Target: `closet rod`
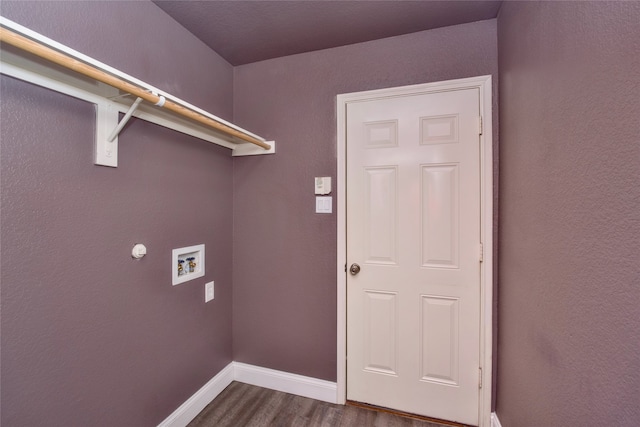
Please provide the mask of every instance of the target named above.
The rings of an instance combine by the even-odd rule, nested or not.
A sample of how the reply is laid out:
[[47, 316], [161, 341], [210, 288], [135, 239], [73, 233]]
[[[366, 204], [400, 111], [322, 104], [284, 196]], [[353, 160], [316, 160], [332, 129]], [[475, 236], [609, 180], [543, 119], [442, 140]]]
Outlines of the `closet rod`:
[[0, 27], [0, 42], [6, 43], [20, 49], [76, 72], [140, 98], [153, 104], [171, 111], [177, 114], [209, 127], [269, 150], [270, 145], [252, 136], [241, 132], [202, 114], [184, 107], [162, 96], [158, 96], [128, 82], [105, 72], [95, 67], [77, 60], [16, 33], [4, 27]]

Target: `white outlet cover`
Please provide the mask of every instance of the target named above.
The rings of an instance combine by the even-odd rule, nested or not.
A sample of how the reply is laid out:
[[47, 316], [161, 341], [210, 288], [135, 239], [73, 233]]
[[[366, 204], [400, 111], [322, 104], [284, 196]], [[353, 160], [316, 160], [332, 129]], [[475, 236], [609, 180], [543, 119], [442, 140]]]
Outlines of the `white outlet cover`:
[[205, 284], [205, 302], [208, 302], [214, 299], [214, 283], [213, 281]]

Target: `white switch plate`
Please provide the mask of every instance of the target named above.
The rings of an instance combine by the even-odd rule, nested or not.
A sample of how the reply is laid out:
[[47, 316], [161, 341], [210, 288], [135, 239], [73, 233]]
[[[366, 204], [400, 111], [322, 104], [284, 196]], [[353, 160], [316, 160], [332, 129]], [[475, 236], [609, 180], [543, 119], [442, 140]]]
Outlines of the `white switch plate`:
[[214, 283], [213, 281], [205, 284], [205, 302], [208, 302], [214, 299]]
[[316, 197], [316, 213], [332, 213], [332, 197], [330, 196], [327, 196], [323, 197]]

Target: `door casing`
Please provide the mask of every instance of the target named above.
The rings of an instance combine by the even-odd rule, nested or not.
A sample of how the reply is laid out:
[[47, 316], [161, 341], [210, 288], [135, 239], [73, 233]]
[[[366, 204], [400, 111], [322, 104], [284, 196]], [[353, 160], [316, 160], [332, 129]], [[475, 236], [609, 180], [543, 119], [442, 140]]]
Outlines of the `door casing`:
[[337, 95], [337, 175], [336, 192], [337, 216], [337, 403], [342, 404], [346, 403], [346, 333], [347, 323], [346, 286], [347, 280], [346, 263], [346, 143], [346, 107], [349, 102], [426, 93], [475, 88], [479, 89], [480, 97], [480, 114], [482, 118], [482, 133], [480, 137], [480, 162], [481, 180], [480, 184], [481, 216], [481, 240], [483, 247], [483, 260], [481, 264], [480, 285], [480, 364], [482, 368], [481, 379], [482, 386], [479, 391], [479, 427], [490, 427], [491, 420], [492, 372], [493, 368], [492, 349], [493, 335], [492, 331], [493, 307], [493, 182], [492, 117], [492, 80], [490, 75], [469, 78], [344, 94]]

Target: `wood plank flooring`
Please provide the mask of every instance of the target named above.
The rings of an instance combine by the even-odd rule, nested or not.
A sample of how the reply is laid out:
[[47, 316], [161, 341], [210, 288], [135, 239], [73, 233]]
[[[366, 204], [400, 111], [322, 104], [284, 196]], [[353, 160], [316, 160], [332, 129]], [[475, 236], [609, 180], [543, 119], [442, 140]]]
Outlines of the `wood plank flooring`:
[[445, 425], [351, 405], [337, 405], [237, 382], [233, 382], [190, 423], [187, 427], [262, 427], [266, 426], [285, 427], [332, 427], [336, 426], [379, 427], [441, 427]]

